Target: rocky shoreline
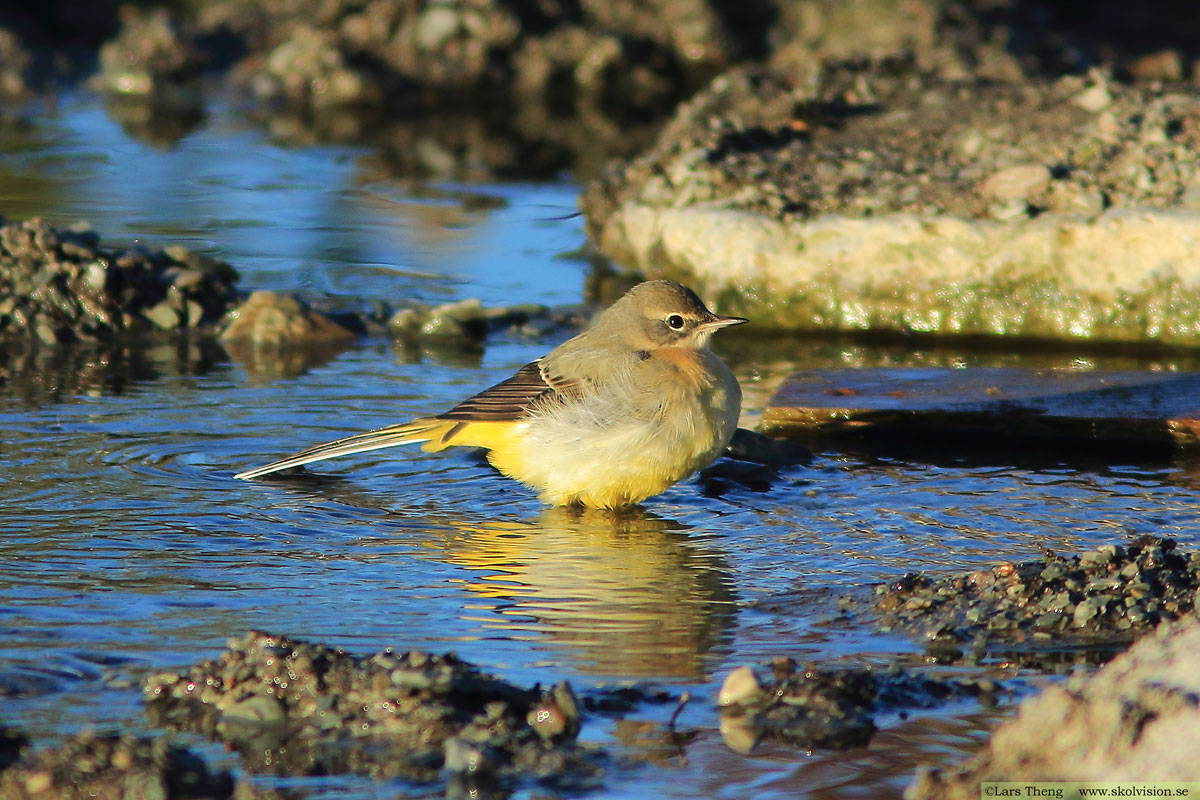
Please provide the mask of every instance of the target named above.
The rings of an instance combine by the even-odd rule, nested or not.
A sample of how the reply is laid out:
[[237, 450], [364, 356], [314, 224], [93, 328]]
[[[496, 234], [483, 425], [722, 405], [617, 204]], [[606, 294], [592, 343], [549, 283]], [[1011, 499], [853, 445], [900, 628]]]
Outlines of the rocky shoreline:
[[398, 341], [478, 345], [501, 330], [514, 335], [541, 336], [559, 329], [577, 329], [585, 319], [580, 309], [553, 309], [537, 305], [485, 308], [477, 298], [436, 306], [408, 303], [395, 310], [383, 304], [370, 309], [318, 311], [296, 296], [263, 290], [248, 294], [237, 291], [238, 273], [230, 264], [181, 248], [105, 247], [99, 234], [84, 223], [63, 231], [39, 219], [7, 223], [0, 217], [0, 342], [36, 342], [48, 347], [73, 343], [111, 343], [185, 332], [217, 338], [229, 345], [302, 349], [348, 343], [363, 335], [387, 336]]
[[[714, 713], [722, 740], [735, 752], [747, 754], [767, 740], [802, 750], [855, 748], [867, 744], [878, 730], [877, 717], [971, 700], [989, 708], [1013, 695], [1003, 675], [1015, 676], [1013, 654], [1028, 668], [1053, 669], [1056, 655], [1101, 664], [1135, 639], [1133, 646], [1094, 674], [1025, 699], [1018, 716], [1003, 725], [983, 754], [955, 770], [921, 772], [905, 797], [975, 797], [979, 780], [1196, 780], [1195, 763], [1176, 748], [1166, 763], [1156, 742], [1177, 738], [1200, 718], [1193, 675], [1200, 634], [1193, 604], [1200, 553], [1178, 551], [1173, 541], [1141, 537], [1126, 546], [1017, 565], [1009, 564], [934, 581], [914, 576], [877, 591], [869, 604], [850, 594], [840, 604], [842, 616], [864, 614], [925, 641], [931, 656], [925, 663], [800, 664], [786, 656], [729, 671], [716, 697], [696, 699]], [[603, 786], [607, 770], [638, 757], [636, 752], [577, 740], [582, 724], [593, 715], [621, 718], [656, 706], [654, 728], [684, 748], [703, 728], [676, 729], [676, 717], [691, 698], [647, 687], [521, 687], [488, 675], [453, 655], [389, 649], [372, 655], [353, 655], [335, 647], [256, 631], [231, 639], [223, 653], [188, 668], [151, 674], [141, 681], [147, 720], [169, 734], [152, 738], [81, 733], [51, 747], [35, 748], [17, 729], [0, 730], [0, 795], [22, 800], [92, 796], [122, 800], [150, 797], [268, 798], [276, 794], [216, 768], [175, 741], [180, 734], [197, 734], [225, 745], [248, 773], [287, 776], [352, 774], [446, 786], [448, 791], [504, 796], [524, 785], [583, 794]], [[976, 671], [945, 674], [943, 665], [961, 663], [968, 639], [984, 649], [966, 660]], [[1067, 630], [1044, 624], [1046, 616], [1070, 605]]]

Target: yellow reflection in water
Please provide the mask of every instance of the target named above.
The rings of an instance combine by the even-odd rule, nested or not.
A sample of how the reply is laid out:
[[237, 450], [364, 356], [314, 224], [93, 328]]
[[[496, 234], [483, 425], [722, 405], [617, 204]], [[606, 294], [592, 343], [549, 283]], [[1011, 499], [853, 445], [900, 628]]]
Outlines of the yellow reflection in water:
[[472, 573], [463, 585], [482, 601], [464, 613], [491, 628], [513, 631], [514, 638], [549, 636], [583, 671], [631, 677], [706, 679], [705, 654], [731, 630], [734, 619], [734, 595], [726, 564], [691, 541], [682, 525], [638, 509], [618, 512], [546, 509], [536, 523], [519, 521], [452, 522], [456, 535], [441, 557]]

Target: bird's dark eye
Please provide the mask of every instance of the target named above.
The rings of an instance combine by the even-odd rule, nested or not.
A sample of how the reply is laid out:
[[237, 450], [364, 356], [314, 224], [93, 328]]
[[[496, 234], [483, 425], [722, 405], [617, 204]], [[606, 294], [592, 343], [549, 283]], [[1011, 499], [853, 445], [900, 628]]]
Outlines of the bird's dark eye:
[[677, 314], [673, 314], [668, 317], [666, 321], [669, 327], [675, 330], [681, 330], [684, 326], [684, 320], [682, 316]]

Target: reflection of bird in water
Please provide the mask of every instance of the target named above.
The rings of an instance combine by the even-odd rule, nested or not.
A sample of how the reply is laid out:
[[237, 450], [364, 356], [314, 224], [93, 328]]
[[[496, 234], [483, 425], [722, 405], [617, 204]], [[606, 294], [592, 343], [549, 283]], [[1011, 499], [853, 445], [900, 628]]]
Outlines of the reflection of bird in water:
[[514, 637], [546, 634], [580, 661], [580, 670], [612, 676], [705, 679], [707, 653], [728, 636], [735, 619], [735, 595], [728, 568], [719, 555], [704, 551], [688, 538], [682, 525], [636, 509], [616, 511], [553, 508], [546, 511], [536, 523], [493, 521], [471, 525], [454, 524], [459, 536], [445, 554], [446, 561], [473, 572], [464, 587], [488, 600], [498, 616], [481, 619], [488, 627], [512, 630]]
[[715, 331], [746, 320], [714, 315], [691, 290], [669, 280], [641, 283], [601, 314], [593, 326], [522, 369], [508, 379], [468, 399], [447, 412], [309, 448], [285, 459], [240, 473], [237, 478], [252, 478], [335, 457], [423, 441], [425, 450], [435, 451], [458, 445], [485, 448], [490, 462], [502, 473], [535, 488], [547, 504], [611, 508], [639, 503], [712, 462], [726, 448], [736, 428], [741, 402], [740, 386], [728, 368], [707, 346]]
[[[380, 504], [378, 496], [356, 490], [352, 481], [329, 476], [297, 475], [275, 485], [349, 506], [386, 511], [389, 524], [401, 519], [413, 523], [404, 537], [419, 558], [441, 561], [465, 570], [459, 586], [477, 599], [462, 611], [471, 624], [515, 641], [528, 640], [534, 649], [554, 652], [581, 671], [606, 677], [706, 679], [709, 652], [729, 640], [736, 618], [736, 597], [728, 566], [719, 552], [707, 550], [689, 537], [686, 526], [634, 507], [615, 511], [574, 508], [546, 508], [537, 520], [467, 518], [467, 514], [398, 512]], [[365, 523], [363, 544], [370, 547], [383, 545], [382, 528]], [[390, 543], [397, 537], [383, 534]]]

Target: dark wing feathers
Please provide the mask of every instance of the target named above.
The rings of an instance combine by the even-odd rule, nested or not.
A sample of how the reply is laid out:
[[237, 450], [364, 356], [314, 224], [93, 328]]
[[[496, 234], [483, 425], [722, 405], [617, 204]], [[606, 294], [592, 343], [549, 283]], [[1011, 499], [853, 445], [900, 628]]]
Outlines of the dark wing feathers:
[[544, 363], [539, 360], [526, 365], [509, 378], [465, 400], [446, 413], [439, 415], [439, 419], [448, 419], [470, 421], [510, 421], [522, 418], [536, 402], [555, 397], [565, 398], [577, 394], [578, 386], [576, 382], [547, 374]]

